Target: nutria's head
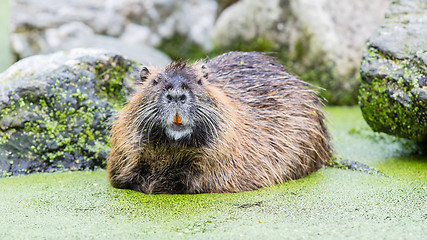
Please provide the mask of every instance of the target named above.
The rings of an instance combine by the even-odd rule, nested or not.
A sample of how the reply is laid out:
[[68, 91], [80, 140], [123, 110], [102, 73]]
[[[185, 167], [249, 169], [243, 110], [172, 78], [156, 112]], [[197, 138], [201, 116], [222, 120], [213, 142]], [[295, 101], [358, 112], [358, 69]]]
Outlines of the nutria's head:
[[138, 103], [138, 108], [136, 112], [137, 124], [141, 137], [149, 143], [164, 142], [176, 145], [197, 147], [209, 144], [217, 134], [220, 117], [216, 109], [215, 101], [207, 90], [204, 84], [207, 84], [208, 72], [206, 65], [199, 63], [192, 65], [187, 65], [186, 62], [179, 61], [170, 64], [164, 69], [151, 71], [147, 67], [143, 67], [141, 71], [141, 80], [144, 84], [143, 96]]

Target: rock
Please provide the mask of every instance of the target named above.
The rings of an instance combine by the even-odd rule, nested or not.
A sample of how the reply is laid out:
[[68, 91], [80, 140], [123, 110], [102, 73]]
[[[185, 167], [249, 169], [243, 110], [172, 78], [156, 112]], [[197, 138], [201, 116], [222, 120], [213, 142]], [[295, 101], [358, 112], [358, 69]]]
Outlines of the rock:
[[[88, 26], [81, 22], [72, 22], [61, 25], [57, 28], [50, 28], [46, 29], [45, 33], [47, 46], [49, 46], [51, 51], [60, 47], [64, 41], [68, 41], [70, 39], [81, 39], [92, 38], [94, 35], [94, 31]], [[45, 52], [48, 50], [44, 50]]]
[[108, 140], [109, 125], [117, 109], [125, 103], [127, 97], [132, 90], [135, 79], [138, 75], [138, 64], [119, 55], [96, 49], [75, 49], [49, 55], [29, 57], [16, 63], [0, 75], [0, 176], [23, 174], [37, 172], [50, 172], [60, 170], [77, 170], [101, 168], [105, 166], [105, 160], [109, 151]]
[[93, 30], [87, 25], [81, 22], [70, 22], [59, 26], [56, 28], [49, 28], [45, 30], [44, 37], [38, 39], [40, 43], [36, 51], [33, 51], [31, 47], [29, 47], [25, 33], [18, 33], [12, 34], [12, 42], [14, 45], [15, 50], [21, 49], [21, 55], [28, 56], [38, 53], [46, 54], [63, 50], [67, 50], [75, 48], [99, 48], [101, 47], [133, 59], [145, 65], [166, 66], [171, 60], [169, 57], [163, 53], [147, 45], [141, 44], [135, 44], [123, 42], [116, 38], [95, 34]]
[[[58, 50], [58, 42], [69, 42], [77, 38], [79, 43], [83, 43], [86, 38], [82, 37], [95, 35], [99, 40], [98, 35], [117, 38], [124, 42], [118, 45], [133, 44], [133, 46], [140, 45], [144, 47], [160, 47], [162, 42], [173, 38], [178, 35], [183, 36], [189, 44], [196, 44], [206, 51], [210, 51], [213, 47], [212, 40], [212, 31], [214, 24], [217, 5], [216, 0], [181, 0], [177, 1], [171, 0], [156, 0], [152, 1], [140, 0], [124, 0], [120, 1], [110, 0], [78, 0], [74, 1], [62, 0], [47, 0], [42, 2], [33, 0], [11, 0], [11, 19], [11, 38], [12, 48], [17, 57], [21, 58], [36, 54], [53, 52]], [[59, 37], [64, 41], [58, 41]], [[78, 47], [86, 47], [86, 44]], [[93, 42], [93, 38], [88, 40]], [[105, 48], [101, 45], [96, 46]]]
[[151, 33], [151, 31], [149, 27], [136, 24], [128, 24], [123, 34], [121, 35], [120, 40], [121, 40], [127, 43], [153, 46], [157, 46], [161, 43], [161, 39], [160, 36]]
[[48, 53], [56, 51], [67, 50], [75, 48], [97, 48], [101, 47], [110, 51], [115, 52], [126, 57], [133, 59], [140, 63], [144, 65], [162, 66], [166, 66], [171, 60], [167, 55], [153, 48], [146, 45], [134, 44], [126, 43], [115, 38], [106, 36], [98, 35], [91, 35], [84, 37], [74, 37], [63, 39], [60, 44], [48, 50], [43, 51], [43, 53]]
[[58, 50], [77, 48], [77, 47], [96, 48], [102, 46], [102, 48], [118, 53], [124, 56], [135, 60], [140, 63], [144, 65], [155, 66], [165, 66], [171, 62], [171, 59], [167, 55], [160, 51], [147, 45], [133, 44], [123, 42], [115, 38], [100, 35], [96, 35], [91, 38], [83, 39], [74, 39], [69, 42], [65, 42]]
[[281, 34], [280, 30], [276, 32], [270, 30], [275, 28], [277, 23], [282, 21], [282, 10], [279, 0], [264, 1], [248, 0], [243, 0], [233, 4], [222, 12], [215, 25], [216, 31], [215, 42], [221, 47], [226, 47], [231, 46], [236, 40], [241, 41], [248, 42], [259, 37], [265, 38], [273, 43], [271, 44], [278, 44], [275, 39], [277, 34]]
[[362, 82], [359, 92], [359, 102], [364, 118], [373, 130], [411, 139], [420, 142], [427, 142], [427, 18], [427, 2], [423, 0], [399, 0], [392, 2], [386, 14], [385, 23], [372, 34], [362, 58], [361, 71]]
[[326, 89], [325, 95], [331, 104], [348, 104], [356, 102], [359, 83], [358, 75], [361, 55], [366, 41], [371, 33], [383, 20], [383, 14], [390, 0], [383, 0], [371, 1], [367, 0], [355, 1], [350, 0], [338, 1], [320, 1], [298, 0], [293, 1], [281, 0], [260, 1], [254, 0], [242, 0], [225, 9], [219, 17], [215, 25], [215, 44], [223, 49], [231, 49], [262, 50], [278, 52], [278, 57], [284, 61], [289, 68], [304, 79]]

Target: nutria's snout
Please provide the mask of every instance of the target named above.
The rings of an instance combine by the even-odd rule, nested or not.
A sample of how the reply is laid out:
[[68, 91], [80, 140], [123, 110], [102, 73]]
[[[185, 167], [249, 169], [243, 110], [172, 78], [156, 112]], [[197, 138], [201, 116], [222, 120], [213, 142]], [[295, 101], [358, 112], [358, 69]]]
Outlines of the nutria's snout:
[[179, 140], [186, 137], [189, 137], [193, 131], [192, 129], [193, 125], [193, 121], [191, 113], [192, 109], [194, 108], [191, 91], [187, 85], [188, 80], [180, 76], [176, 76], [168, 81], [163, 94], [160, 101], [160, 105], [163, 109], [163, 126], [165, 130], [166, 135], [172, 140]]
[[185, 93], [181, 93], [179, 92], [177, 93], [169, 93], [166, 95], [167, 101], [169, 104], [172, 103], [179, 103], [183, 104], [186, 103], [187, 99], [187, 95]]

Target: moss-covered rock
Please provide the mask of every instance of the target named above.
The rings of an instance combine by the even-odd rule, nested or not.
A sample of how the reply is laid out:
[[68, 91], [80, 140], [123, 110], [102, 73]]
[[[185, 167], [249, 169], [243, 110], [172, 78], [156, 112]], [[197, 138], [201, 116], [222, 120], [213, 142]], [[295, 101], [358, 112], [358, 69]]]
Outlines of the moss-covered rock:
[[362, 82], [359, 92], [359, 102], [364, 118], [374, 131], [384, 132], [393, 135], [408, 138], [420, 142], [427, 142], [427, 23], [427, 2], [421, 0], [417, 1], [400, 0], [393, 2], [387, 12], [385, 22], [371, 37], [362, 58], [361, 71]]
[[[138, 64], [115, 54], [98, 51], [80, 49], [50, 55], [31, 57], [16, 64], [0, 76], [0, 176], [47, 171], [92, 169], [105, 166], [105, 160], [109, 151], [108, 140], [108, 128], [116, 109], [125, 103], [126, 97], [132, 89]], [[44, 66], [37, 69], [38, 64]]]

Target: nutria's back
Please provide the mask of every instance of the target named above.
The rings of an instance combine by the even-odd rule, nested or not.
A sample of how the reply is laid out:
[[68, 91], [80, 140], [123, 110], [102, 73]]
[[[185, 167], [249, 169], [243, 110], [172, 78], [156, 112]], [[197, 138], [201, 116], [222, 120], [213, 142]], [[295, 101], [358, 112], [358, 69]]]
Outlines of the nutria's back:
[[313, 90], [307, 88], [306, 84], [287, 73], [284, 68], [270, 57], [256, 52], [230, 52], [203, 63], [199, 62], [190, 66], [183, 62], [172, 63], [164, 69], [142, 69], [142, 77], [144, 81], [126, 107], [121, 110], [117, 119], [113, 124], [111, 141], [112, 149], [108, 159], [109, 176], [113, 187], [128, 188], [147, 193], [190, 193], [213, 192], [234, 192], [251, 190], [302, 177], [320, 168], [331, 156], [331, 149], [320, 101]]

